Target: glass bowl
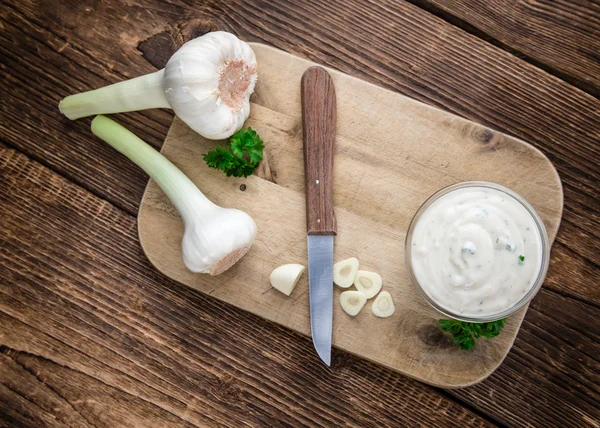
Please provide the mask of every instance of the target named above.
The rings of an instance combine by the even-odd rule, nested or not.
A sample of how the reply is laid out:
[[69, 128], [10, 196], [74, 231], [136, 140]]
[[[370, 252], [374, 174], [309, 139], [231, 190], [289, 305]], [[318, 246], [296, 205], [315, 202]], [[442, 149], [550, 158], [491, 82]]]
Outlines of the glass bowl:
[[[479, 323], [495, 321], [510, 316], [530, 302], [540, 289], [545, 279], [549, 265], [550, 245], [546, 229], [540, 217], [531, 205], [520, 195], [510, 189], [495, 183], [483, 181], [464, 181], [443, 188], [432, 195], [421, 205], [410, 222], [405, 241], [405, 261], [410, 278], [420, 295], [433, 307], [440, 313], [450, 318], [462, 321]], [[471, 315], [467, 316], [449, 309], [441, 302], [435, 301], [427, 292], [419, 282], [414, 272], [412, 261], [412, 239], [415, 227], [423, 214], [431, 205], [441, 197], [451, 192], [469, 187], [488, 188], [502, 192], [521, 204], [531, 216], [537, 227], [542, 246], [541, 251], [541, 263], [536, 280], [527, 292], [511, 306], [499, 312], [479, 316]]]

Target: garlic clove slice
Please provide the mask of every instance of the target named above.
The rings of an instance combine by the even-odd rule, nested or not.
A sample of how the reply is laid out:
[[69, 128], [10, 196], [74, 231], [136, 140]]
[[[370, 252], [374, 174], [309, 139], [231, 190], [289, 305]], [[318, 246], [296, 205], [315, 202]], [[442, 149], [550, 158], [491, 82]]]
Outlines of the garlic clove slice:
[[333, 279], [334, 283], [343, 288], [349, 288], [353, 283], [357, 274], [359, 266], [359, 261], [355, 258], [349, 258], [349, 259], [341, 261], [333, 265]]
[[381, 318], [385, 318], [389, 317], [395, 313], [395, 307], [391, 295], [386, 291], [382, 291], [373, 302], [371, 310], [374, 315]]
[[273, 287], [288, 296], [291, 294], [305, 269], [304, 265], [296, 264], [287, 264], [278, 267], [272, 271], [270, 278], [270, 282]]
[[374, 297], [380, 291], [382, 287], [382, 277], [378, 274], [374, 272], [365, 271], [359, 270], [354, 281], [354, 285], [356, 286], [357, 290], [362, 292], [366, 295], [367, 299]]
[[352, 316], [356, 316], [361, 310], [364, 306], [367, 300], [366, 296], [362, 292], [358, 291], [345, 291], [340, 294], [340, 303], [342, 308], [348, 315]]

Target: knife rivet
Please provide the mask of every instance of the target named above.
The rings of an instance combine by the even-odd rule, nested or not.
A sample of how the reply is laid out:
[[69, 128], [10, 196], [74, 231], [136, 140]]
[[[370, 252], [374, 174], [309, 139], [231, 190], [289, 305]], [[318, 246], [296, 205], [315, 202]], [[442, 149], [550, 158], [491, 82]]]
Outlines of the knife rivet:
[[316, 182], [314, 183], [319, 184], [319, 180], [318, 179], [314, 181]]
[[317, 219], [317, 223], [320, 223], [321, 220], [319, 219]]

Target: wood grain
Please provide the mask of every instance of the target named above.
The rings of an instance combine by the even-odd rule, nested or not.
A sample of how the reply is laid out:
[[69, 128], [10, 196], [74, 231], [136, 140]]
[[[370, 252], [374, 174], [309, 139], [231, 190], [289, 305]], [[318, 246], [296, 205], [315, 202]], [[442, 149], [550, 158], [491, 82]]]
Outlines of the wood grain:
[[600, 93], [600, 59], [598, 55], [598, 35], [600, 31], [600, 5], [597, 1], [583, 0], [491, 1], [485, 2], [474, 0], [411, 0], [411, 2], [476, 35], [519, 56], [598, 97]]
[[[439, 344], [423, 341], [418, 332], [435, 327], [439, 315], [427, 305], [414, 289], [405, 267], [403, 246], [408, 224], [419, 206], [433, 193], [443, 187], [463, 180], [486, 180], [506, 185], [519, 193], [531, 203], [543, 219], [551, 241], [556, 234], [562, 211], [562, 188], [555, 169], [541, 153], [526, 143], [338, 72], [329, 69], [337, 98], [337, 124], [333, 172], [333, 198], [338, 224], [334, 253], [335, 261], [357, 256], [363, 269], [377, 271], [384, 279], [384, 289], [392, 294], [398, 314], [383, 321], [371, 315], [369, 306], [354, 318], [348, 317], [335, 303], [333, 345], [428, 383], [448, 388], [468, 386], [488, 376], [502, 361], [510, 348], [525, 312], [510, 318], [509, 326], [498, 339], [482, 345], [474, 353], [454, 352]], [[289, 299], [270, 287], [268, 277], [276, 266], [307, 261], [305, 220], [303, 216], [305, 185], [302, 157], [302, 138], [296, 130], [306, 123], [306, 73], [319, 69], [321, 78], [328, 75], [312, 63], [268, 46], [252, 43], [261, 80], [252, 99], [252, 110], [247, 122], [266, 141], [271, 167], [279, 172], [276, 184], [254, 176], [244, 180], [230, 178], [198, 161], [202, 154], [214, 149], [215, 142], [203, 139], [176, 118], [162, 149], [163, 153], [203, 190], [209, 199], [222, 206], [242, 209], [253, 217], [258, 227], [257, 239], [249, 253], [229, 272], [219, 277], [193, 274], [185, 268], [181, 255], [182, 224], [179, 215], [155, 183], [150, 182], [138, 215], [138, 227], [142, 246], [152, 264], [169, 277], [210, 295], [304, 334], [310, 334], [307, 277], [302, 278]], [[322, 153], [314, 158], [317, 163], [333, 159]], [[333, 301], [338, 302], [340, 289], [336, 287]], [[331, 133], [321, 135], [332, 145]], [[383, 331], [391, 332], [382, 337], [376, 333]], [[323, 88], [314, 95], [328, 93]], [[308, 136], [314, 138], [318, 128]]]
[[[453, 394], [482, 409], [484, 413], [496, 416], [499, 423], [511, 426], [564, 426], [595, 427], [600, 419], [600, 337], [598, 328], [589, 326], [599, 326], [594, 314], [598, 309], [590, 310], [588, 305], [551, 293], [542, 292], [533, 300], [512, 351], [496, 372], [483, 382], [467, 389], [449, 391]], [[516, 394], [519, 407], [510, 412], [501, 410], [515, 405]], [[539, 394], [543, 394], [548, 405], [541, 404]], [[577, 378], [578, 382], [573, 382], [573, 375]]]
[[[3, 56], [2, 81], [11, 89], [4, 92], [0, 112], [6, 119], [0, 126], [3, 141], [21, 150], [104, 198], [133, 213], [137, 211], [145, 183], [145, 176], [106, 148], [85, 137], [88, 127], [88, 121], [71, 122], [57, 116], [56, 105], [62, 96], [155, 70], [144, 58], [152, 58], [159, 67], [170, 54], [170, 46], [217, 25], [248, 39], [262, 41], [448, 110], [490, 127], [525, 139], [544, 151], [559, 170], [566, 198], [562, 230], [556, 240], [590, 269], [600, 261], [596, 251], [600, 216], [597, 203], [600, 194], [594, 183], [600, 179], [597, 166], [600, 111], [599, 101], [498, 49], [402, 1], [393, 3], [329, 2], [331, 9], [310, 1], [297, 5], [286, 2], [203, 3], [193, 7], [176, 2], [157, 6], [150, 0], [134, 6], [109, 3], [98, 4], [91, 15], [84, 4], [70, 1], [37, 3], [3, 1], [2, 19], [4, 43], [0, 44]], [[160, 146], [173, 116], [163, 111], [149, 111], [142, 114], [119, 115], [121, 122], [155, 146]], [[556, 290], [582, 299], [597, 299], [597, 293], [590, 293], [594, 283], [589, 276], [581, 276]], [[40, 80], [40, 85], [22, 84], [23, 75]], [[122, 36], [116, 42], [111, 35], [115, 28], [121, 28]], [[142, 41], [145, 54], [141, 56], [137, 48]], [[13, 122], [24, 122], [20, 127], [5, 126]], [[47, 17], [53, 19], [50, 27], [44, 24]], [[135, 15], [135, 26], [127, 25]]]
[[[467, 400], [478, 413], [511, 426], [550, 426], [555, 415], [567, 426], [595, 426], [599, 412], [572, 392], [577, 388], [587, 394], [581, 368], [574, 363], [590, 364], [579, 353], [581, 335], [569, 336], [578, 327], [599, 318], [594, 312], [600, 305], [597, 289], [600, 227], [598, 180], [599, 101], [537, 68], [529, 56], [527, 64], [514, 56], [515, 50], [493, 47], [481, 32], [468, 33], [404, 1], [278, 1], [181, 1], [100, 2], [65, 0], [3, 0], [0, 5], [0, 140], [20, 150], [98, 196], [133, 214], [137, 211], [147, 178], [135, 167], [89, 136], [89, 121], [70, 122], [59, 116], [55, 107], [61, 97], [161, 68], [175, 46], [210, 29], [228, 29], [246, 39], [264, 42], [445, 109], [533, 143], [552, 159], [562, 177], [565, 200], [562, 225], [554, 245], [550, 271], [544, 288], [531, 306], [513, 350], [498, 371], [480, 385], [451, 393], [460, 400]], [[300, 355], [310, 344], [303, 339], [254, 318], [156, 278], [145, 268], [128, 269], [127, 280], [113, 274], [105, 289], [124, 284], [123, 291], [153, 282], [180, 296], [170, 312], [178, 315], [181, 307], [191, 317], [207, 314], [218, 320], [224, 316], [233, 328], [244, 332], [251, 322], [253, 342], [245, 342], [250, 351], [241, 361], [264, 355]], [[437, 424], [389, 412], [398, 408], [409, 415], [425, 405], [437, 412], [461, 419], [458, 401], [443, 401], [406, 386], [405, 379], [343, 354], [335, 354], [359, 372], [358, 387], [367, 379], [377, 385], [395, 385], [396, 400], [385, 401], [389, 424]], [[173, 119], [169, 111], [154, 110], [136, 114], [119, 115], [119, 121], [159, 148]], [[28, 336], [28, 340], [19, 342], [18, 350], [37, 345], [49, 359], [73, 362], [75, 348], [45, 341], [42, 334], [27, 336], [24, 324], [9, 325], [17, 337]], [[50, 247], [55, 245], [52, 239], [41, 238], [49, 231], [45, 227], [31, 234], [18, 228], [10, 235], [17, 249], [23, 240]], [[20, 395], [10, 392], [12, 400], [0, 410], [8, 426], [33, 426], [41, 423], [16, 423], [15, 412]], [[535, 309], [537, 299], [550, 316], [555, 312], [577, 315], [575, 319], [564, 317], [547, 329]], [[304, 388], [291, 374], [271, 368], [264, 371], [274, 383], [290, 382], [299, 392]], [[130, 249], [128, 234], [109, 244], [107, 251], [127, 247], [132, 261], [143, 255]], [[14, 269], [20, 271], [24, 257], [15, 251], [2, 253], [2, 262], [14, 259]], [[97, 372], [85, 357], [76, 356], [82, 368], [93, 376]], [[361, 424], [382, 420], [363, 407]], [[352, 378], [347, 371], [344, 378], [336, 380], [338, 389], [345, 391]], [[81, 284], [70, 277], [70, 266], [62, 272], [62, 284]], [[27, 408], [27, 418], [43, 417], [34, 403]], [[529, 334], [529, 319], [541, 323], [531, 331], [547, 331], [547, 335]], [[93, 246], [105, 239], [101, 232], [85, 242]], [[32, 272], [40, 271], [39, 262], [32, 258], [27, 268]], [[312, 404], [320, 394], [309, 391], [304, 398]], [[73, 252], [65, 250], [58, 259], [72, 261]], [[120, 389], [127, 378], [106, 381]], [[275, 182], [280, 171], [264, 167]], [[213, 346], [215, 359], [228, 347]], [[90, 267], [90, 283], [102, 282]], [[48, 304], [40, 298], [29, 313]], [[534, 6], [542, 2], [515, 2], [515, 6]], [[341, 398], [363, 402], [359, 390], [356, 395]], [[112, 218], [100, 215], [99, 221], [106, 226]], [[29, 186], [43, 188], [44, 182], [32, 181]], [[208, 401], [218, 401], [220, 396], [208, 393]], [[128, 315], [131, 320], [140, 316], [135, 310]], [[302, 413], [304, 408], [296, 406], [292, 413]], [[478, 7], [504, 3], [497, 0]], [[552, 26], [569, 25], [568, 19]], [[49, 290], [56, 281], [47, 278]], [[54, 215], [54, 223], [66, 221]], [[557, 366], [554, 355], [563, 357]], [[206, 406], [206, 414], [216, 413]]]
[[306, 199], [306, 222], [308, 235], [336, 235], [337, 227], [333, 204], [333, 176], [334, 150], [336, 130], [336, 95], [333, 81], [325, 69], [315, 66], [306, 70], [301, 79], [301, 98], [304, 162], [304, 183]]
[[310, 341], [275, 325], [175, 283], [158, 274], [143, 256], [137, 238], [135, 217], [98, 198], [14, 150], [0, 148], [0, 264], [0, 273], [5, 280], [0, 285], [0, 396], [0, 416], [27, 425], [45, 425], [50, 418], [67, 425], [120, 426], [273, 426], [389, 426], [393, 425], [492, 426], [486, 420], [432, 388], [336, 350], [333, 369], [326, 368], [312, 352], [306, 352]]
[[[345, 422], [352, 425], [488, 425], [484, 421], [434, 389], [334, 349], [334, 368], [326, 372], [310, 349], [310, 340], [163, 278], [154, 271], [139, 249], [134, 218], [13, 150], [0, 150], [0, 219], [5, 227], [0, 229], [0, 272], [7, 281], [0, 283], [0, 351], [14, 358], [30, 356], [89, 376], [88, 386], [98, 382], [112, 386], [117, 397], [138, 397], [201, 426], [252, 419], [256, 425], [268, 418], [290, 424], [313, 422], [327, 424]], [[597, 309], [542, 289], [531, 306], [512, 353], [492, 376], [476, 386], [451, 392], [496, 420], [514, 426], [551, 424], [555, 414], [565, 426], [592, 426], [600, 417], [598, 384], [590, 374], [598, 373], [597, 330], [582, 327], [598, 318]], [[28, 427], [42, 416], [37, 408], [38, 398], [9, 393], [0, 408], [0, 416]], [[84, 409], [68, 395], [66, 399], [79, 411], [89, 417], [101, 417], [94, 408]], [[438, 342], [442, 334], [437, 328], [420, 332], [423, 339]], [[86, 400], [97, 400], [93, 385], [82, 393]], [[0, 383], [14, 385], [12, 368]], [[45, 386], [63, 395], [63, 390], [46, 381]], [[589, 396], [582, 403], [581, 394]]]

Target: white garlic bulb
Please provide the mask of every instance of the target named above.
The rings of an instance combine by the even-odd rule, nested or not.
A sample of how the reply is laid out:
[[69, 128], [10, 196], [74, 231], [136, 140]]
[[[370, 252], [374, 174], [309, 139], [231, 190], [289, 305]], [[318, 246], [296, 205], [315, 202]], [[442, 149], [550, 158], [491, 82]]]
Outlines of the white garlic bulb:
[[257, 65], [255, 55], [249, 45], [228, 32], [219, 31], [208, 33], [186, 43], [169, 59], [165, 69], [143, 76], [95, 90], [66, 97], [59, 104], [60, 111], [72, 120], [92, 115], [114, 113], [147, 109], [171, 107], [174, 111], [189, 127], [208, 139], [223, 139], [232, 135], [242, 127], [250, 112], [250, 104], [249, 99], [255, 88], [257, 77]]
[[242, 127], [250, 112], [250, 96], [254, 90], [257, 78], [257, 67], [255, 55], [249, 45], [230, 33], [220, 31], [210, 33], [186, 43], [170, 58], [164, 71], [163, 85], [166, 97], [176, 114], [194, 130], [208, 139], [220, 139], [229, 137]]
[[256, 224], [248, 214], [238, 209], [220, 207], [209, 200], [184, 173], [161, 154], [125, 128], [109, 118], [99, 115], [92, 122], [92, 132], [131, 160], [147, 172], [154, 181], [158, 184], [178, 210], [182, 218], [184, 226], [184, 233], [182, 241], [182, 255], [185, 266], [193, 272], [217, 275], [227, 270], [245, 255], [254, 241], [257, 231]]

